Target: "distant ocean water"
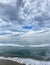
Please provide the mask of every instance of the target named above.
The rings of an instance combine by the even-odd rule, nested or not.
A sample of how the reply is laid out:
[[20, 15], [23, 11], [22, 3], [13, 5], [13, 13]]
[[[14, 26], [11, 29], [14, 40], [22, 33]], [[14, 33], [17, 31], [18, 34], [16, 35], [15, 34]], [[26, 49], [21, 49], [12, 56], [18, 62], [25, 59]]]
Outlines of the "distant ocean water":
[[[34, 65], [32, 64], [39, 65], [50, 65], [50, 61], [49, 63], [50, 59], [50, 45], [49, 44], [35, 45], [20, 45], [14, 44], [10, 44], [6, 43], [8, 44], [1, 43], [0, 46], [0, 59], [9, 60], [10, 60], [24, 64], [29, 65]], [[48, 60], [49, 60], [49, 61], [48, 62]]]

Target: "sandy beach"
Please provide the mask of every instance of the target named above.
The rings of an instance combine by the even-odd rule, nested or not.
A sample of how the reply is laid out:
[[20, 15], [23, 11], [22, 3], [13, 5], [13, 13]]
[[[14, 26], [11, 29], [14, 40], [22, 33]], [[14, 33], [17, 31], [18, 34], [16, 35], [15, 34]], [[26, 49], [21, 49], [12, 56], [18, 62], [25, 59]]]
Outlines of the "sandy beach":
[[0, 60], [0, 65], [23, 65], [25, 64], [21, 64], [16, 62], [5, 60]]

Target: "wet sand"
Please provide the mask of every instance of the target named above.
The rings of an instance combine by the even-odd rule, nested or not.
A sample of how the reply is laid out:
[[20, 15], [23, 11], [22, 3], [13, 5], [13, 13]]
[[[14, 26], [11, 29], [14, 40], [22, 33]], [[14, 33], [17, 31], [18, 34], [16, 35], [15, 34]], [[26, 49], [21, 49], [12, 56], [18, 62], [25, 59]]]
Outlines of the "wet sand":
[[0, 65], [23, 65], [25, 64], [21, 64], [16, 62], [5, 60], [0, 60]]

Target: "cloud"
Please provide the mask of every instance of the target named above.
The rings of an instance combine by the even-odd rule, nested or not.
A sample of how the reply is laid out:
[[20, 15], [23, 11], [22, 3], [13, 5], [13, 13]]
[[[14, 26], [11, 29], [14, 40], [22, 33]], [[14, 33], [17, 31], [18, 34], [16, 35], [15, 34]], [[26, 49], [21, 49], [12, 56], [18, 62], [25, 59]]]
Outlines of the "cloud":
[[33, 35], [37, 34], [35, 35], [43, 34], [41, 35], [46, 34], [44, 33], [48, 30], [45, 30], [50, 28], [50, 13], [49, 15], [50, 11], [49, 6], [50, 8], [49, 2], [47, 2], [46, 0], [44, 1], [43, 1], [39, 0], [41, 1], [37, 0], [39, 1], [33, 0], [35, 1], [31, 0], [8, 0], [10, 1], [6, 0], [0, 0], [0, 35], [4, 34], [7, 35], [19, 35], [19, 37], [22, 35], [26, 35], [26, 34], [30, 35], [31, 32], [31, 34], [34, 33]]
[[14, 7], [17, 0], [0, 0], [0, 3], [12, 5], [12, 3]]

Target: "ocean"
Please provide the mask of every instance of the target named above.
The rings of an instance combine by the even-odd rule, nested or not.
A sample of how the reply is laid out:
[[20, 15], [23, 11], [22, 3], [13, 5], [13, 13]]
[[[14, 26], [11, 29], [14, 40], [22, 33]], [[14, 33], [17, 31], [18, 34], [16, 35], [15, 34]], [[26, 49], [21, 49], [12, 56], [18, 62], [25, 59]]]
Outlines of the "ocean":
[[0, 44], [0, 59], [7, 60], [15, 61], [16, 62], [27, 65], [34, 65], [32, 64], [39, 65], [50, 65], [50, 45], [42, 44], [44, 45], [22, 45], [10, 44], [6, 43], [8, 44], [2, 44], [4, 43]]

